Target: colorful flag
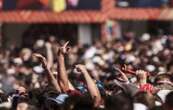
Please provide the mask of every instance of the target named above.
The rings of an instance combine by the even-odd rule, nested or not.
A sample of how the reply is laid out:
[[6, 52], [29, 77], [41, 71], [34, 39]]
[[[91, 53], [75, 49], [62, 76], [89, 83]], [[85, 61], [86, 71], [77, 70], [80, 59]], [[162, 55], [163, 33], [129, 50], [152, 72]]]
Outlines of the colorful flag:
[[44, 6], [48, 7], [49, 5], [49, 0], [40, 0], [40, 1]]
[[25, 8], [29, 6], [35, 2], [35, 0], [18, 0], [17, 3], [17, 8], [21, 9]]
[[76, 7], [78, 5], [79, 1], [80, 0], [68, 0], [68, 4], [71, 6]]
[[66, 8], [66, 0], [52, 0], [52, 7], [53, 11], [58, 12], [64, 11]]
[[3, 0], [0, 0], [0, 11], [3, 7]]

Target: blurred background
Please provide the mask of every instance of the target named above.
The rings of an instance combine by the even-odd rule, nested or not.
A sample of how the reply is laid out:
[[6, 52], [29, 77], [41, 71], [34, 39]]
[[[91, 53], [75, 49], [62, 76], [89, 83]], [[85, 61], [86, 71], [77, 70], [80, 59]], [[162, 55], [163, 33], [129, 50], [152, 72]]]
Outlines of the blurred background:
[[[78, 43], [85, 44], [92, 44], [96, 40], [100, 39], [104, 40], [108, 40], [116, 38], [120, 38], [124, 35], [129, 34], [139, 37], [147, 33], [154, 37], [162, 34], [170, 36], [172, 35], [172, 31], [173, 25], [172, 21], [173, 17], [172, 8], [173, 4], [173, 0], [12, 0], [0, 0], [0, 18], [1, 26], [0, 24], [1, 36], [1, 45], [8, 47], [14, 45], [18, 47], [25, 46], [31, 46], [35, 40], [40, 38], [45, 38], [52, 35], [60, 39], [70, 40], [74, 44]], [[27, 41], [30, 39], [30, 42]]]

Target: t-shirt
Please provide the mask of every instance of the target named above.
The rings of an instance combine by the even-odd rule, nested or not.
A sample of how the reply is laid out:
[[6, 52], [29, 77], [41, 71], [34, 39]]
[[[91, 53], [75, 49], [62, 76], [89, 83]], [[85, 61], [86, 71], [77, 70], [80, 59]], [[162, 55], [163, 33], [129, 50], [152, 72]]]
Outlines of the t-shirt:
[[77, 90], [70, 90], [66, 92], [68, 93], [67, 94], [70, 96], [82, 96], [82, 93]]

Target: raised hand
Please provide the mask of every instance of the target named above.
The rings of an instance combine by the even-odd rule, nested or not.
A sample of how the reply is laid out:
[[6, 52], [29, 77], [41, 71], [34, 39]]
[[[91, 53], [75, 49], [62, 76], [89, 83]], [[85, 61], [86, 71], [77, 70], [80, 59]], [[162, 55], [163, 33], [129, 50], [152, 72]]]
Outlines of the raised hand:
[[146, 84], [147, 82], [147, 72], [142, 70], [137, 70], [136, 73], [137, 78], [139, 83], [142, 84]]
[[113, 66], [114, 69], [119, 72], [121, 72], [123, 71], [119, 68], [115, 66]]
[[36, 53], [35, 53], [31, 56], [38, 58], [42, 64], [43, 68], [47, 70], [48, 75], [48, 79], [49, 81], [55, 88], [58, 92], [62, 92], [61, 91], [60, 87], [56, 79], [53, 75], [53, 74], [48, 65], [46, 58], [40, 54]]
[[67, 54], [69, 52], [70, 48], [68, 47], [69, 41], [67, 41], [64, 45], [60, 47], [58, 53]]
[[136, 75], [136, 72], [132, 70], [128, 69], [127, 65], [125, 65], [122, 67], [122, 71], [126, 73]]
[[86, 67], [83, 65], [79, 64], [75, 66], [75, 69], [79, 72], [83, 73], [83, 72], [87, 71]]
[[89, 92], [91, 96], [94, 101], [94, 105], [95, 107], [99, 107], [101, 103], [101, 96], [99, 91], [94, 81], [89, 74], [85, 66], [80, 64], [75, 66], [77, 70], [78, 71], [82, 73], [85, 79], [87, 86]]
[[51, 48], [52, 47], [51, 43], [47, 42], [45, 44], [46, 48]]
[[45, 57], [38, 53], [35, 53], [31, 56], [38, 58], [40, 62], [41, 62], [43, 67], [46, 68], [47, 68], [47, 61]]
[[143, 70], [137, 70], [136, 73], [136, 75], [140, 75], [147, 76], [147, 72]]
[[57, 55], [57, 64], [58, 62], [57, 68], [57, 72], [59, 73], [57, 77], [58, 78], [57, 80], [60, 86], [62, 91], [64, 92], [68, 92], [70, 90], [75, 90], [75, 89], [72, 84], [68, 78], [68, 76], [65, 65], [65, 57], [64, 55], [70, 52], [69, 51], [70, 48], [68, 47], [69, 41], [67, 42], [63, 45], [61, 46], [56, 46], [58, 47], [57, 50], [58, 50]]
[[113, 66], [114, 69], [120, 73], [122, 77], [125, 82], [129, 83], [128, 77], [126, 75], [121, 69], [115, 66]]

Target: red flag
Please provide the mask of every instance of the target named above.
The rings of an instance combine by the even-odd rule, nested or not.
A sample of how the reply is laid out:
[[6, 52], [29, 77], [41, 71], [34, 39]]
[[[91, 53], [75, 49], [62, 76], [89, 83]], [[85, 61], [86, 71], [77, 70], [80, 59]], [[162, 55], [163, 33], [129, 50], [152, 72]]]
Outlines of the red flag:
[[49, 5], [49, 0], [40, 0], [40, 1], [44, 6], [48, 7]]
[[17, 4], [17, 8], [24, 8], [34, 3], [36, 0], [18, 0]]
[[3, 0], [0, 0], [0, 11], [3, 7]]

